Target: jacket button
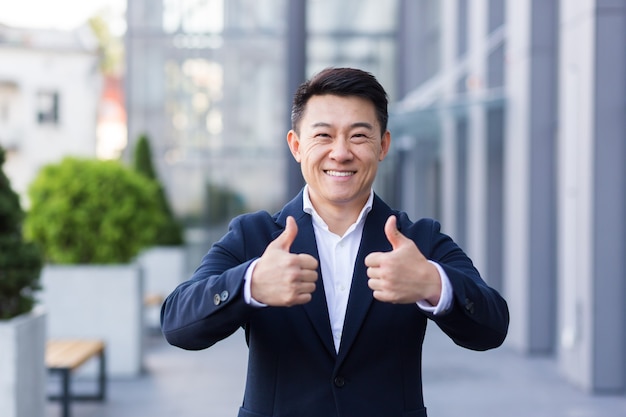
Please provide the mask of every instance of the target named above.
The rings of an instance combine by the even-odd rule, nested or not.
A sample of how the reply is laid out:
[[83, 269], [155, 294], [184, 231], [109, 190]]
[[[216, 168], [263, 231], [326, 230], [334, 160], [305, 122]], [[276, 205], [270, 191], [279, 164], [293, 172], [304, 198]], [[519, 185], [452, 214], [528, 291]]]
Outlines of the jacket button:
[[213, 298], [213, 301], [216, 306], [220, 304], [222, 300], [221, 299], [220, 294], [215, 294]]
[[226, 290], [225, 290], [220, 293], [220, 300], [223, 302], [227, 300], [229, 295], [229, 292]]
[[474, 314], [475, 309], [474, 307], [474, 303], [468, 298], [466, 298], [465, 301], [465, 306], [464, 306], [467, 312], [471, 314]]
[[334, 383], [336, 386], [341, 388], [342, 387], [345, 385], [345, 380], [343, 377], [339, 376], [338, 376], [334, 378]]

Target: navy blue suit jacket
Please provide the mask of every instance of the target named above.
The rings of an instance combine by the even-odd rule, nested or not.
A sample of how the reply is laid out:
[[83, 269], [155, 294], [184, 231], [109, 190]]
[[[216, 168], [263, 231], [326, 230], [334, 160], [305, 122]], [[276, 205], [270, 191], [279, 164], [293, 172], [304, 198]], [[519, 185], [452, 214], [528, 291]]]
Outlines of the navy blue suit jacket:
[[[310, 215], [303, 212], [301, 193], [276, 215], [260, 212], [239, 216], [231, 222], [228, 233], [211, 248], [190, 280], [179, 285], [163, 304], [161, 315], [163, 333], [171, 344], [190, 350], [204, 349], [230, 335], [240, 327], [244, 327], [249, 350], [249, 360], [246, 387], [239, 417], [329, 417], [333, 416], [378, 417], [426, 417], [422, 393], [421, 354], [427, 319], [431, 319], [459, 345], [476, 350], [485, 350], [499, 346], [506, 336], [509, 319], [507, 305], [503, 298], [483, 281], [470, 260], [449, 237], [441, 233], [439, 223], [428, 218], [412, 223], [405, 213], [393, 210], [376, 196], [366, 221], [354, 271], [339, 353], [335, 351], [321, 274], [311, 301], [299, 306], [255, 308], [245, 303], [243, 296], [244, 274], [250, 263], [262, 255], [267, 245], [283, 231], [289, 214], [297, 220], [298, 234], [291, 247], [292, 253], [307, 253], [319, 259]], [[454, 294], [453, 306], [447, 314], [434, 316], [426, 313], [415, 304], [401, 305], [376, 301], [368, 287], [364, 257], [371, 252], [392, 250], [384, 232], [384, 223], [390, 215], [397, 215], [399, 231], [414, 241], [425, 256], [441, 265], [451, 281]]]

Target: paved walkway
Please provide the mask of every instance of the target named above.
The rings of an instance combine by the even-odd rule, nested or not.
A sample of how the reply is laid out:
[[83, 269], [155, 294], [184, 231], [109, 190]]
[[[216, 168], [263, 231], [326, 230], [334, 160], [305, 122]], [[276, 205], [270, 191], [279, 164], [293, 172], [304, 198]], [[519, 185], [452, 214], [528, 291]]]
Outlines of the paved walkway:
[[[560, 376], [552, 359], [523, 357], [505, 346], [488, 352], [472, 352], [456, 346], [434, 326], [430, 326], [424, 349], [424, 395], [430, 417], [626, 417], [626, 396], [591, 396], [568, 384]], [[148, 337], [146, 360], [147, 373], [139, 378], [110, 380], [108, 398], [105, 403], [74, 403], [72, 409], [74, 417], [236, 417], [243, 391], [247, 357], [243, 334], [239, 332], [209, 349], [198, 352], [187, 352], [167, 345], [159, 335]], [[46, 417], [60, 417], [59, 403], [48, 403]], [[76, 389], [89, 389], [88, 382], [81, 381]]]

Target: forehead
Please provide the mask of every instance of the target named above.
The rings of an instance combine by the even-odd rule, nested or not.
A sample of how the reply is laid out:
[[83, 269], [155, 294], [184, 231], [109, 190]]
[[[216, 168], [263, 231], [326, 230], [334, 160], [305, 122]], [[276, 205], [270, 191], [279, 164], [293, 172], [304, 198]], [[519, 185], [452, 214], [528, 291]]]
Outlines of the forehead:
[[303, 116], [302, 127], [309, 128], [320, 123], [338, 127], [344, 125], [351, 125], [355, 123], [367, 123], [375, 127], [379, 127], [374, 104], [369, 100], [356, 96], [317, 95], [310, 98], [307, 102]]

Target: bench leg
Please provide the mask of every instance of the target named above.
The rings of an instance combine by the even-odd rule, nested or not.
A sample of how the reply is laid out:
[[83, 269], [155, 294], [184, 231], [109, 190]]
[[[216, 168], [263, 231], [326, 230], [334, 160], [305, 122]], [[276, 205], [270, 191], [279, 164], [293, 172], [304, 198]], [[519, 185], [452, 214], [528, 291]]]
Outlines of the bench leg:
[[105, 352], [101, 351], [98, 357], [99, 361], [99, 366], [97, 378], [97, 391], [92, 394], [71, 394], [70, 396], [72, 400], [79, 401], [104, 401], [106, 396], [106, 386], [107, 382], [106, 369], [106, 361]]
[[52, 395], [48, 396], [48, 400], [55, 400], [60, 401], [62, 410], [62, 417], [70, 417], [70, 408], [72, 400], [79, 401], [90, 401], [94, 400], [99, 401], [104, 401], [106, 397], [106, 387], [107, 383], [106, 368], [106, 357], [104, 349], [99, 355], [98, 388], [97, 393], [90, 395], [76, 395], [71, 393], [70, 380], [72, 370], [68, 368], [54, 368], [50, 370], [59, 374], [61, 379], [61, 391], [59, 395]]
[[55, 368], [50, 371], [59, 374], [61, 382], [61, 387], [59, 395], [48, 395], [48, 399], [52, 401], [59, 401], [61, 406], [61, 413], [62, 417], [70, 417], [70, 405], [72, 397], [71, 392], [70, 383], [70, 379], [71, 369], [67, 368]]
[[106, 397], [106, 386], [107, 382], [106, 371], [106, 357], [104, 349], [100, 352], [99, 363], [99, 376], [98, 380], [99, 388], [98, 392], [97, 399], [101, 401], [104, 401]]
[[60, 398], [62, 411], [62, 417], [70, 417], [70, 369], [62, 369], [60, 373], [61, 377], [62, 389]]

